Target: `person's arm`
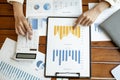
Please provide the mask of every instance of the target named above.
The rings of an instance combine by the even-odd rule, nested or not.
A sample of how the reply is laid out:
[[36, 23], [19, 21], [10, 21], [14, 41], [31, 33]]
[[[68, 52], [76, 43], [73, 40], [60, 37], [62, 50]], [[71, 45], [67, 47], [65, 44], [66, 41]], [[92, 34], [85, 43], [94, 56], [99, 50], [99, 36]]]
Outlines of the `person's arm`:
[[110, 4], [108, 2], [104, 1], [101, 2], [96, 5], [96, 6], [89, 10], [81, 14], [76, 21], [74, 27], [72, 28], [74, 28], [79, 24], [85, 26], [90, 26], [96, 19], [99, 15], [100, 14], [102, 14], [100, 13], [106, 9], [106, 8], [110, 7]]
[[116, 6], [116, 4], [120, 4], [120, 0], [104, 0], [107, 2], [112, 6]]
[[28, 36], [30, 40], [32, 36], [32, 30], [31, 26], [24, 15], [23, 10], [23, 4], [19, 2], [13, 1], [9, 2], [13, 5], [14, 16], [15, 20], [15, 30], [18, 35], [21, 35], [25, 36], [28, 32]]

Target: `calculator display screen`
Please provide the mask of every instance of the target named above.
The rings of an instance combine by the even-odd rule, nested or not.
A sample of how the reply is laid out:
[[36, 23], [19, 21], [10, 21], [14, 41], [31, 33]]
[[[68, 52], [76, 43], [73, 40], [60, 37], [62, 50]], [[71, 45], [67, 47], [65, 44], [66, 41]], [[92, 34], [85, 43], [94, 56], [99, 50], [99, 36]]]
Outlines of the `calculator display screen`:
[[16, 56], [16, 58], [27, 59], [35, 59], [36, 58], [36, 54], [28, 53], [17, 53]]

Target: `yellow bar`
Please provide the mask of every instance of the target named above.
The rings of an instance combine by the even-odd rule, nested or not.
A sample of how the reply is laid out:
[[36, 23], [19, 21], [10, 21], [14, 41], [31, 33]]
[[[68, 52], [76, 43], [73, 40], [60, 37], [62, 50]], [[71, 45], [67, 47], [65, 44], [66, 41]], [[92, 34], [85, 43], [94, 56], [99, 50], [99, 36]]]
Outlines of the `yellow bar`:
[[58, 34], [57, 33], [57, 26], [55, 24], [54, 29], [54, 35]]
[[65, 26], [62, 27], [63, 33], [63, 38], [65, 35]]
[[80, 38], [80, 33], [81, 35], [80, 30], [80, 26], [78, 26], [77, 31], [78, 38]]
[[62, 39], [62, 26], [58, 27], [60, 28], [60, 39]]
[[66, 27], [66, 35], [65, 33], [66, 37], [68, 35], [69, 27], [68, 26], [64, 26]]

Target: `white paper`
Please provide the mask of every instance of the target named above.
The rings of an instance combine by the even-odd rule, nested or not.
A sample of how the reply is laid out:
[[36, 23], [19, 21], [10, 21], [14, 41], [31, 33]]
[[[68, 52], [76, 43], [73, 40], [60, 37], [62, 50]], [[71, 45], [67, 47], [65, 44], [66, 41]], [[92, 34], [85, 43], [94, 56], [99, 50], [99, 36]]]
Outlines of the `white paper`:
[[45, 64], [44, 59], [45, 55], [42, 53], [41, 52], [37, 53], [37, 57], [36, 60], [31, 62], [27, 61], [17, 61], [13, 59], [12, 58], [15, 53], [16, 43], [15, 41], [8, 38], [7, 38], [4, 43], [1, 49], [0, 56], [0, 80], [51, 80], [51, 78], [45, 78], [44, 75], [44, 68]]
[[118, 66], [114, 68], [111, 72], [113, 76], [114, 76], [116, 80], [120, 80], [120, 65], [118, 65]]
[[26, 13], [27, 17], [30, 16], [76, 16], [80, 15], [81, 12], [82, 14], [82, 0], [63, 0], [65, 1], [61, 0], [27, 0], [27, 6]]
[[[105, 31], [102, 31], [99, 27], [100, 22], [101, 23], [114, 13], [116, 11], [119, 9], [120, 9], [120, 8], [119, 4], [116, 4], [116, 6], [109, 8], [104, 11], [100, 14], [96, 20], [91, 26], [91, 41], [110, 41], [111, 39], [103, 32]], [[95, 6], [97, 4], [95, 3], [89, 3], [89, 9]]]
[[47, 17], [50, 16], [75, 16], [75, 17], [79, 16], [82, 12], [82, 0], [27, 0], [26, 12], [26, 16], [27, 18], [30, 17], [34, 16], [38, 17], [39, 20], [41, 18], [42, 23], [40, 23], [38, 24], [43, 25], [42, 27], [41, 25], [40, 31], [40, 36], [46, 36], [46, 24], [48, 24], [44, 21], [43, 20], [43, 19], [45, 20], [46, 19], [47, 21]]
[[[80, 77], [90, 77], [90, 45], [90, 41], [89, 27], [78, 26], [73, 33], [72, 25], [73, 27], [74, 21], [78, 18], [50, 18], [48, 22], [48, 29], [47, 46], [46, 63], [46, 75], [49, 76], [55, 76], [55, 74], [56, 72], [63, 73], [62, 75], [64, 76], [73, 75], [74, 77], [78, 74], [75, 75], [75, 73], [80, 73]], [[58, 74], [57, 77], [58, 75], [60, 76], [62, 74]], [[52, 69], [51, 67], [52, 65]], [[76, 30], [78, 31], [75, 31]], [[71, 74], [72, 73], [74, 74]]]

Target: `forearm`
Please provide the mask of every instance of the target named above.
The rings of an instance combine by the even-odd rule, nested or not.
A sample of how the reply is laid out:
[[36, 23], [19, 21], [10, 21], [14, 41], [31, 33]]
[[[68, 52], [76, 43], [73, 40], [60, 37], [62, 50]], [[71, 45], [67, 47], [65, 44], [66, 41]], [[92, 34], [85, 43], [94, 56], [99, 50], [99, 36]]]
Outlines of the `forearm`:
[[14, 15], [16, 17], [24, 16], [23, 9], [23, 4], [22, 4], [18, 2], [12, 2]]
[[108, 2], [104, 1], [101, 2], [94, 7], [93, 9], [99, 12], [100, 13], [111, 6]]

